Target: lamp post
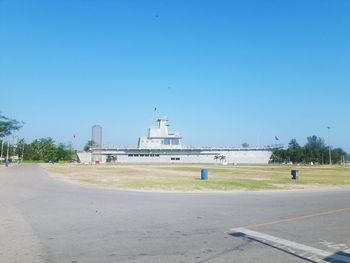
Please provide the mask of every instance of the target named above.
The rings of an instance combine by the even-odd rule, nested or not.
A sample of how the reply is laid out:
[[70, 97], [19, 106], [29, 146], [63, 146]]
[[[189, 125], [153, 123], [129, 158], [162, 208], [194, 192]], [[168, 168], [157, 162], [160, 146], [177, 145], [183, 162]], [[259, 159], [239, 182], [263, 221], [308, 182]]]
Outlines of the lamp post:
[[8, 140], [7, 144], [6, 155], [6, 166], [8, 166], [9, 160], [9, 151], [10, 145]]
[[22, 152], [21, 162], [23, 162], [24, 152], [24, 141], [23, 139]]
[[329, 165], [332, 165], [331, 152], [330, 136], [330, 128], [332, 127], [328, 126], [327, 125], [328, 133], [328, 141], [329, 147], [328, 145], [329, 151]]
[[2, 139], [1, 149], [0, 162], [3, 163], [3, 150], [4, 142]]

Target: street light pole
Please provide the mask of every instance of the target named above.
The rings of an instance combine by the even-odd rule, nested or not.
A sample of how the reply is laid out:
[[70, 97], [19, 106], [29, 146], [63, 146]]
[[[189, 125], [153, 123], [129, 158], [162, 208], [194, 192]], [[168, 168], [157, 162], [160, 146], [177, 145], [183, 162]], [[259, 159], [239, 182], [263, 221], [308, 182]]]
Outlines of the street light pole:
[[24, 150], [24, 140], [23, 142], [22, 149], [22, 154], [21, 161], [23, 164]]
[[9, 140], [7, 143], [6, 159], [6, 165], [8, 165], [9, 159], [9, 147], [10, 149]]
[[328, 133], [328, 141], [329, 147], [328, 145], [329, 151], [329, 165], [332, 165], [331, 153], [331, 149], [330, 136], [330, 128], [332, 127], [328, 126], [327, 125]]
[[1, 163], [3, 163], [3, 151], [4, 141], [2, 140], [1, 148], [1, 152], [0, 159]]

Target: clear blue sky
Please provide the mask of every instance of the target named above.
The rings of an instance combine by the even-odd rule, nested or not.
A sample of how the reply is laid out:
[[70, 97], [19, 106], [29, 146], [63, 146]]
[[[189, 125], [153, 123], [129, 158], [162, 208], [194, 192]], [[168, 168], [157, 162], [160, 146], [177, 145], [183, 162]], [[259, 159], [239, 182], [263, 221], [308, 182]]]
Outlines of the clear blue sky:
[[331, 143], [350, 151], [349, 129], [350, 91], [350, 0], [232, 1], [55, 1], [32, 1], [0, 0], [0, 78], [1, 114], [26, 122], [25, 126], [18, 134], [30, 141], [36, 138], [52, 136], [57, 142], [72, 142], [72, 133], [76, 133], [75, 147], [82, 147], [90, 137], [92, 124], [103, 125], [104, 143], [121, 146], [136, 146], [138, 136], [145, 134], [151, 124], [155, 106], [159, 107], [160, 114], [168, 116], [173, 129], [181, 132], [187, 145], [204, 146], [235, 146], [247, 141], [251, 145], [274, 143], [275, 134], [285, 145], [294, 137], [303, 145], [307, 136], [314, 134], [325, 138], [327, 142], [327, 126], [331, 126]]

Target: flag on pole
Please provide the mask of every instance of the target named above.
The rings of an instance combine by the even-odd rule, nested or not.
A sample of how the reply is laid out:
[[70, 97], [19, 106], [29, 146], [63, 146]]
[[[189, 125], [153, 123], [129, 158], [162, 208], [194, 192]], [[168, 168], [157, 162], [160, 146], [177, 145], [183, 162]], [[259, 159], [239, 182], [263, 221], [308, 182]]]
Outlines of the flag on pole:
[[275, 135], [275, 140], [279, 140], [280, 139], [276, 136]]

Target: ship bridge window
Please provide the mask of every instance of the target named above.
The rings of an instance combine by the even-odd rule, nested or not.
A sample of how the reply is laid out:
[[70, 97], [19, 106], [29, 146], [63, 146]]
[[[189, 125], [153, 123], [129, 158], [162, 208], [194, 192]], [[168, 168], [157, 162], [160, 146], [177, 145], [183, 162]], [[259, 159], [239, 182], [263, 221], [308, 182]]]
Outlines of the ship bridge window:
[[170, 139], [166, 138], [167, 139], [163, 139], [163, 144], [166, 145], [170, 145]]
[[179, 139], [172, 139], [171, 142], [172, 145], [179, 145]]
[[179, 145], [179, 139], [175, 139], [165, 138], [167, 139], [163, 139], [162, 144], [165, 145]]

